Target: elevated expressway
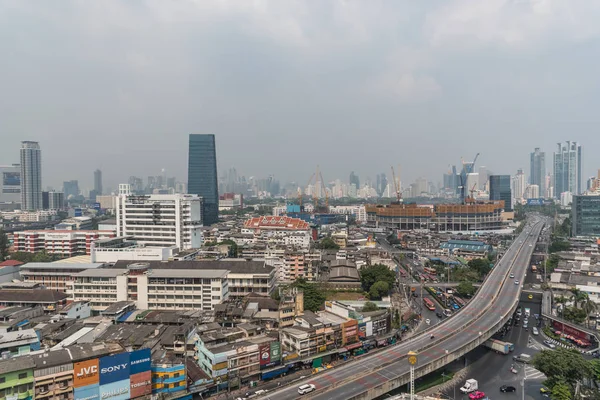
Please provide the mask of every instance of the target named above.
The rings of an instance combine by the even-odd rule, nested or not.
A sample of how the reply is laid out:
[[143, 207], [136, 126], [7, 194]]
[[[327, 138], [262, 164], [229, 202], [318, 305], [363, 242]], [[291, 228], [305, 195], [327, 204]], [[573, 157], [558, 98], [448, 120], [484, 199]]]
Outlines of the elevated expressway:
[[[525, 273], [544, 223], [542, 218], [530, 220], [527, 226], [509, 248], [488, 276], [472, 300], [452, 317], [414, 337], [409, 340], [384, 351], [365, 356], [341, 367], [326, 371], [286, 388], [268, 393], [267, 398], [274, 400], [295, 399], [299, 397], [297, 387], [302, 384], [309, 383], [316, 385], [316, 391], [302, 397], [321, 400], [332, 399], [373, 399], [400, 387], [409, 382], [409, 368], [406, 356], [409, 351], [415, 351], [419, 353], [415, 376], [419, 377], [436, 370], [460, 357], [480, 345], [502, 327], [514, 311], [518, 303]], [[508, 278], [511, 272], [515, 274], [515, 278]], [[519, 280], [519, 285], [515, 284], [515, 279]]]

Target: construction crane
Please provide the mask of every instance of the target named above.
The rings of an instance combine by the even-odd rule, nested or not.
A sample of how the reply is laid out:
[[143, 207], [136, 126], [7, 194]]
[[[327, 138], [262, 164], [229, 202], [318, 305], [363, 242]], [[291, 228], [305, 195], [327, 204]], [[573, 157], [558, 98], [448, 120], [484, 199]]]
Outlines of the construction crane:
[[470, 197], [470, 202], [474, 203], [475, 202], [474, 191], [475, 193], [475, 188], [477, 184], [478, 183], [474, 183], [472, 187], [469, 192], [470, 192], [471, 196]]
[[[402, 202], [402, 195], [400, 181], [400, 177], [396, 178], [395, 170], [394, 169], [392, 165], [391, 167], [392, 175], [394, 183], [394, 186], [396, 194], [397, 204], [401, 204]], [[399, 171], [400, 173], [400, 168]]]
[[303, 202], [303, 198], [304, 192], [306, 189], [311, 183], [315, 175], [315, 173], [313, 173], [309, 179], [307, 183], [304, 188], [299, 187], [298, 192], [299, 200], [300, 212], [302, 212]]
[[324, 183], [324, 180], [320, 171], [319, 170], [319, 175], [322, 189], [325, 195], [325, 202], [326, 212], [329, 212], [329, 202], [328, 204], [329, 199], [327, 189]]
[[468, 174], [472, 173], [474, 169], [475, 164], [480, 154], [481, 153], [477, 153], [472, 163], [467, 162], [465, 163], [461, 158], [462, 165], [462, 169], [460, 175], [460, 196], [461, 204], [465, 204], [466, 198], [465, 187], [467, 183], [467, 178]]
[[316, 171], [312, 174], [306, 186], [308, 186], [314, 183], [312, 196], [314, 208], [313, 212], [317, 212], [319, 208], [319, 197], [317, 194], [317, 186], [322, 192], [323, 190], [322, 196], [324, 195], [325, 199], [325, 203], [324, 207], [321, 211], [329, 212], [329, 198], [322, 174], [318, 165], [317, 166]]

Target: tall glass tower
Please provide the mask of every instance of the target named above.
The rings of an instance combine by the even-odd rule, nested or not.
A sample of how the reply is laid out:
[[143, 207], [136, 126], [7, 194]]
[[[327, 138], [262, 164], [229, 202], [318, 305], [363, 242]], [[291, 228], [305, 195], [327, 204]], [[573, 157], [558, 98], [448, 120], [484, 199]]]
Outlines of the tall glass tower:
[[41, 150], [38, 142], [28, 141], [21, 141], [20, 155], [21, 175], [21, 209], [27, 211], [33, 211], [42, 209], [41, 157]]
[[189, 134], [188, 182], [188, 194], [196, 194], [203, 197], [203, 222], [206, 227], [218, 222], [218, 211], [219, 203], [215, 136], [212, 134]]
[[531, 185], [538, 185], [539, 189], [540, 197], [546, 197], [546, 173], [545, 152], [541, 152], [540, 148], [535, 148], [534, 151], [530, 155], [530, 176], [529, 180]]
[[554, 153], [554, 197], [560, 199], [563, 192], [569, 192], [573, 195], [582, 194], [582, 147], [576, 142], [568, 141], [564, 143], [557, 143], [557, 152]]
[[511, 175], [490, 175], [489, 179], [490, 185], [490, 200], [504, 200], [504, 207], [505, 211], [512, 211]]

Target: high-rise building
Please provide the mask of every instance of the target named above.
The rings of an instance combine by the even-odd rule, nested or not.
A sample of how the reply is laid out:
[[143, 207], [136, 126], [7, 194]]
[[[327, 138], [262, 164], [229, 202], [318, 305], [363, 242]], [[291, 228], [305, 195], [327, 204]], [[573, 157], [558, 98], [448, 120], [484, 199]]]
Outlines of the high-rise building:
[[42, 206], [44, 210], [60, 210], [64, 209], [64, 193], [60, 192], [52, 191], [42, 191]]
[[596, 195], [577, 195], [572, 198], [571, 208], [572, 210], [572, 236], [600, 236], [600, 196]]
[[70, 180], [72, 181], [67, 181], [63, 182], [63, 192], [66, 199], [69, 199], [72, 195], [73, 197], [81, 195], [80, 194], [80, 192], [77, 180]]
[[42, 175], [41, 154], [41, 150], [38, 142], [30, 141], [21, 141], [20, 157], [21, 175], [20, 173], [21, 187], [21, 210], [33, 211], [42, 209], [42, 184], [41, 179]]
[[130, 236], [139, 243], [148, 246], [154, 246], [163, 247], [176, 246], [182, 249], [199, 248], [202, 243], [202, 199], [194, 195], [170, 194], [132, 195], [128, 184], [120, 184], [116, 207], [117, 236]]
[[94, 171], [94, 190], [96, 195], [101, 195], [103, 194], [102, 175], [102, 171], [98, 169]]
[[198, 195], [203, 198], [203, 221], [206, 226], [218, 223], [218, 206], [219, 202], [215, 136], [212, 134], [189, 134], [188, 182], [188, 193]]
[[517, 173], [512, 179], [512, 194], [515, 201], [514, 203], [519, 202], [524, 198], [525, 194], [526, 186], [526, 182], [525, 175], [522, 169], [518, 169]]
[[545, 197], [547, 188], [546, 183], [546, 171], [545, 152], [541, 152], [540, 148], [535, 148], [534, 152], [530, 153], [530, 168], [529, 185], [537, 185], [539, 188], [539, 192], [541, 197]]
[[349, 182], [350, 185], [354, 184], [357, 190], [361, 188], [359, 178], [354, 172], [353, 170], [350, 175]]
[[504, 208], [506, 212], [512, 210], [511, 178], [510, 175], [490, 175], [489, 179], [490, 193], [490, 200], [504, 200]]
[[12, 165], [0, 165], [0, 203], [21, 203], [21, 168], [19, 164], [14, 164]]
[[478, 188], [483, 191], [488, 189], [488, 186], [489, 174], [486, 166], [480, 166], [478, 172]]
[[560, 199], [561, 193], [568, 192], [575, 194], [582, 194], [582, 146], [573, 141], [568, 141], [564, 143], [557, 143], [557, 152], [554, 153], [554, 197]]

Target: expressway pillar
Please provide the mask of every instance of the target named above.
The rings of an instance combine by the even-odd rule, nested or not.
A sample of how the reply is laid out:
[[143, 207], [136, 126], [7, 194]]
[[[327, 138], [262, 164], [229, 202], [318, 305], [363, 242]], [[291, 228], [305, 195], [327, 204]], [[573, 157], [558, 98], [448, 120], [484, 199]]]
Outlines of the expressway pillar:
[[418, 356], [416, 352], [411, 351], [407, 353], [407, 358], [410, 368], [410, 400], [414, 400], [414, 394], [415, 386], [414, 388], [415, 374], [415, 365], [417, 364]]

